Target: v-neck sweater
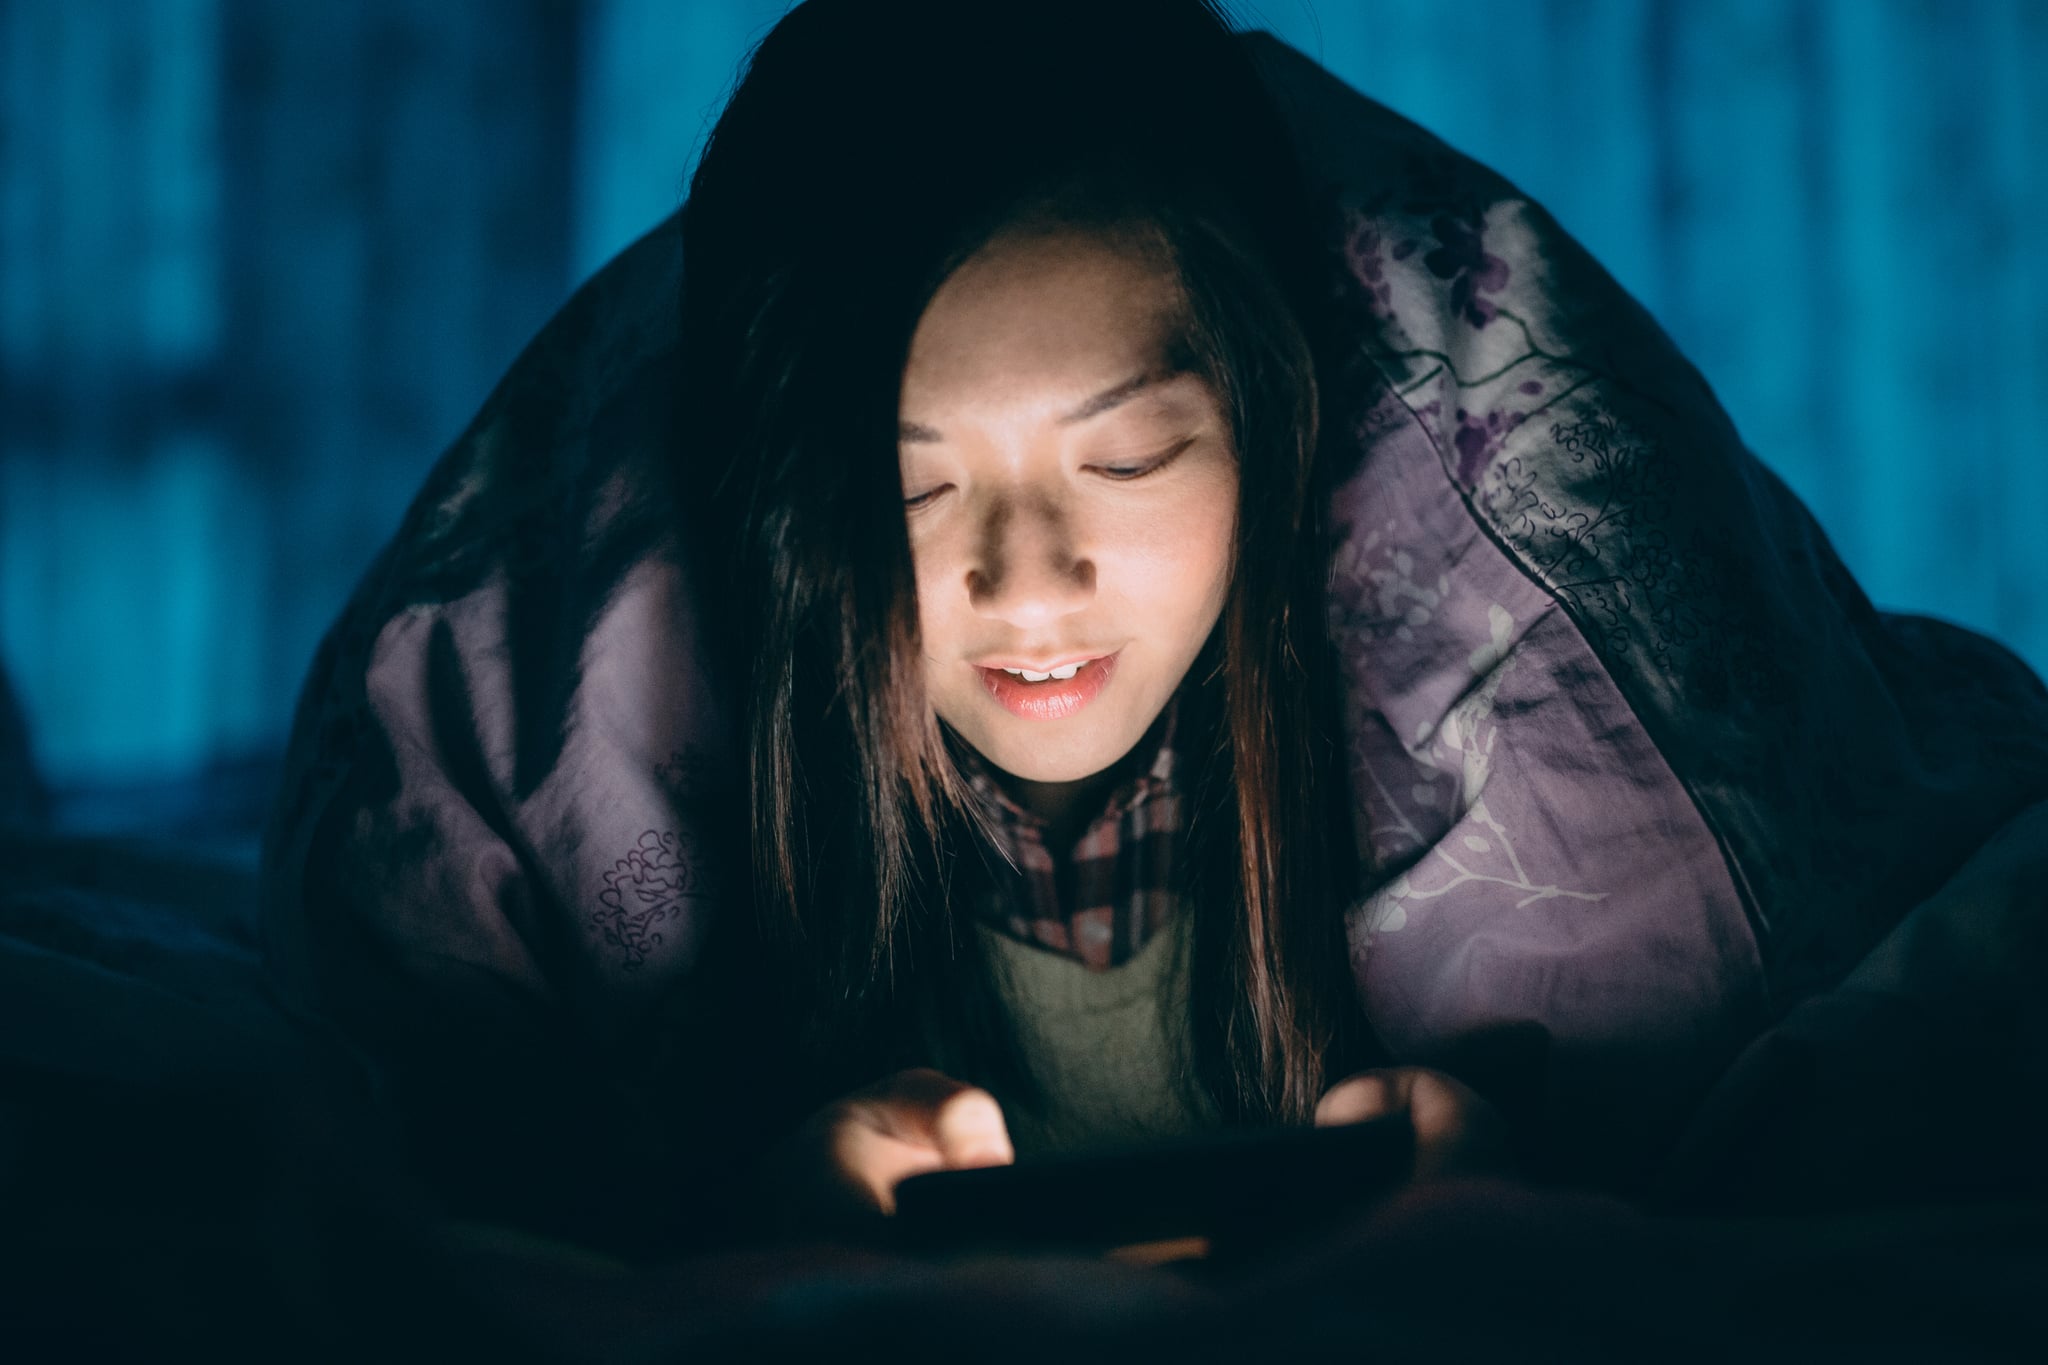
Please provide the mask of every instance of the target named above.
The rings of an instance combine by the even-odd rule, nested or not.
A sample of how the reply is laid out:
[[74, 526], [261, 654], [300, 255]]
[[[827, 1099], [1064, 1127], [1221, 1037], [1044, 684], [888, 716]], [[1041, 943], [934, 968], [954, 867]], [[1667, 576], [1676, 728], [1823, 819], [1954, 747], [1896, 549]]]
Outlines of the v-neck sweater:
[[977, 926], [1019, 1048], [1042, 1092], [1043, 1104], [1030, 1104], [1001, 1096], [1014, 1145], [1020, 1156], [1176, 1136], [1210, 1126], [1208, 1107], [1191, 1090], [1186, 1056], [1189, 945], [1182, 914], [1120, 965], [1104, 970], [1017, 940], [989, 924]]

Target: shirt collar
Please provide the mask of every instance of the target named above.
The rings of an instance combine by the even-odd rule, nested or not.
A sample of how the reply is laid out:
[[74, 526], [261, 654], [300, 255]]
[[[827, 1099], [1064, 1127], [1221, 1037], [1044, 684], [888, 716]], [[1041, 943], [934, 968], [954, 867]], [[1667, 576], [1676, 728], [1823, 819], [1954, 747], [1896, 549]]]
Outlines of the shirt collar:
[[[1174, 746], [1181, 695], [1177, 692], [1125, 760], [1137, 764], [1137, 770], [1113, 789], [1103, 808], [1084, 828], [1083, 839], [1107, 822], [1115, 822], [1144, 802], [1169, 793], [1174, 789], [1176, 758]], [[1006, 831], [1027, 830], [1042, 843], [1049, 827], [1043, 818], [1015, 803], [995, 778], [993, 766], [972, 746], [963, 742], [955, 746], [956, 760], [973, 793], [998, 814], [998, 824]]]

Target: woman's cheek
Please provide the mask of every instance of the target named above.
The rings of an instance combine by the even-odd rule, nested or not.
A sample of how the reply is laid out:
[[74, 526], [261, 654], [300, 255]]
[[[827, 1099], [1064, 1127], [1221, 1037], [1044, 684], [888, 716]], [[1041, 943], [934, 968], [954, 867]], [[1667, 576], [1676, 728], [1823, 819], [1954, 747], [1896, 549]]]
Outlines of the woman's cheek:
[[937, 536], [922, 533], [914, 521], [910, 530], [913, 581], [921, 651], [929, 661], [943, 655], [948, 632], [947, 623], [950, 606], [943, 589], [947, 579], [944, 549]]
[[1235, 557], [1237, 485], [1233, 470], [1227, 475], [1220, 473], [1189, 488], [1184, 503], [1170, 515], [1157, 517], [1151, 522], [1159, 575], [1173, 586], [1182, 616], [1197, 618], [1203, 635], [1219, 613], [1228, 591]]

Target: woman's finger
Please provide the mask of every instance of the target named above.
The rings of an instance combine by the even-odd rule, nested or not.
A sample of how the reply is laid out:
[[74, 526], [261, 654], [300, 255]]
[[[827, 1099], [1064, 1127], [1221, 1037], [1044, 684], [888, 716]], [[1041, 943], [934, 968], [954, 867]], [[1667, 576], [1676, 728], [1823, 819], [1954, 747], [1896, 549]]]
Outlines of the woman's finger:
[[1014, 1154], [999, 1104], [988, 1092], [927, 1068], [900, 1072], [817, 1110], [763, 1158], [759, 1173], [784, 1228], [811, 1234], [872, 1236], [879, 1216], [895, 1211], [894, 1189], [902, 1180], [931, 1171], [1010, 1163]]
[[990, 1092], [926, 1067], [898, 1072], [852, 1097], [853, 1110], [862, 1120], [879, 1131], [906, 1142], [929, 1146], [942, 1152], [949, 1165], [1004, 1164], [1014, 1159], [1001, 1108]]
[[1439, 1072], [1415, 1069], [1409, 1078], [1406, 1099], [1419, 1145], [1434, 1145], [1461, 1142], [1484, 1107], [1484, 1101], [1463, 1084]]
[[863, 1119], [837, 1124], [832, 1131], [831, 1164], [865, 1206], [886, 1214], [895, 1212], [894, 1189], [904, 1178], [946, 1168], [946, 1159], [935, 1145], [921, 1141], [907, 1140], [884, 1131]]
[[893, 1188], [900, 1180], [929, 1171], [1010, 1164], [1015, 1156], [998, 1101], [987, 1091], [925, 1067], [897, 1073], [849, 1099], [834, 1133], [832, 1159], [879, 1208], [893, 1212]]
[[1404, 1112], [1414, 1134], [1415, 1178], [1425, 1179], [1506, 1172], [1513, 1164], [1503, 1125], [1493, 1107], [1467, 1086], [1444, 1073], [1423, 1068], [1401, 1067], [1363, 1072], [1345, 1079], [1327, 1092], [1316, 1109], [1315, 1124], [1320, 1127], [1365, 1121]]
[[1405, 1075], [1401, 1070], [1392, 1068], [1359, 1073], [1345, 1079], [1329, 1090], [1319, 1102], [1314, 1117], [1314, 1126], [1325, 1127], [1367, 1121], [1396, 1111], [1407, 1105]]
[[1440, 1072], [1418, 1070], [1408, 1087], [1408, 1106], [1416, 1138], [1418, 1175], [1422, 1178], [1507, 1172], [1513, 1166], [1504, 1126], [1494, 1108], [1464, 1084]]
[[1000, 1106], [990, 1093], [979, 1088], [963, 1087], [940, 1104], [934, 1115], [932, 1129], [940, 1152], [949, 1168], [962, 1168], [1012, 1164], [1014, 1160], [1014, 1150]]

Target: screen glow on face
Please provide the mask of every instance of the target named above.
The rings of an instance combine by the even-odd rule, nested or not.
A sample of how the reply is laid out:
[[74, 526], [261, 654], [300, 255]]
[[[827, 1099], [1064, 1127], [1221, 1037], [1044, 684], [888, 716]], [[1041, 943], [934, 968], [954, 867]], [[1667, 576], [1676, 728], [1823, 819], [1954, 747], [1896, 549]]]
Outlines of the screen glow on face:
[[[1233, 568], [1239, 470], [1223, 405], [1207, 381], [1170, 363], [1185, 308], [1174, 271], [1128, 243], [1075, 230], [1001, 234], [965, 262], [935, 293], [914, 334], [899, 401], [900, 466], [916, 580], [927, 694], [939, 717], [1000, 770], [1029, 784], [1074, 783], [1105, 771], [1132, 750], [1173, 695], [1221, 614]], [[1000, 665], [1071, 664], [1089, 659], [1073, 679], [1003, 672]]]

